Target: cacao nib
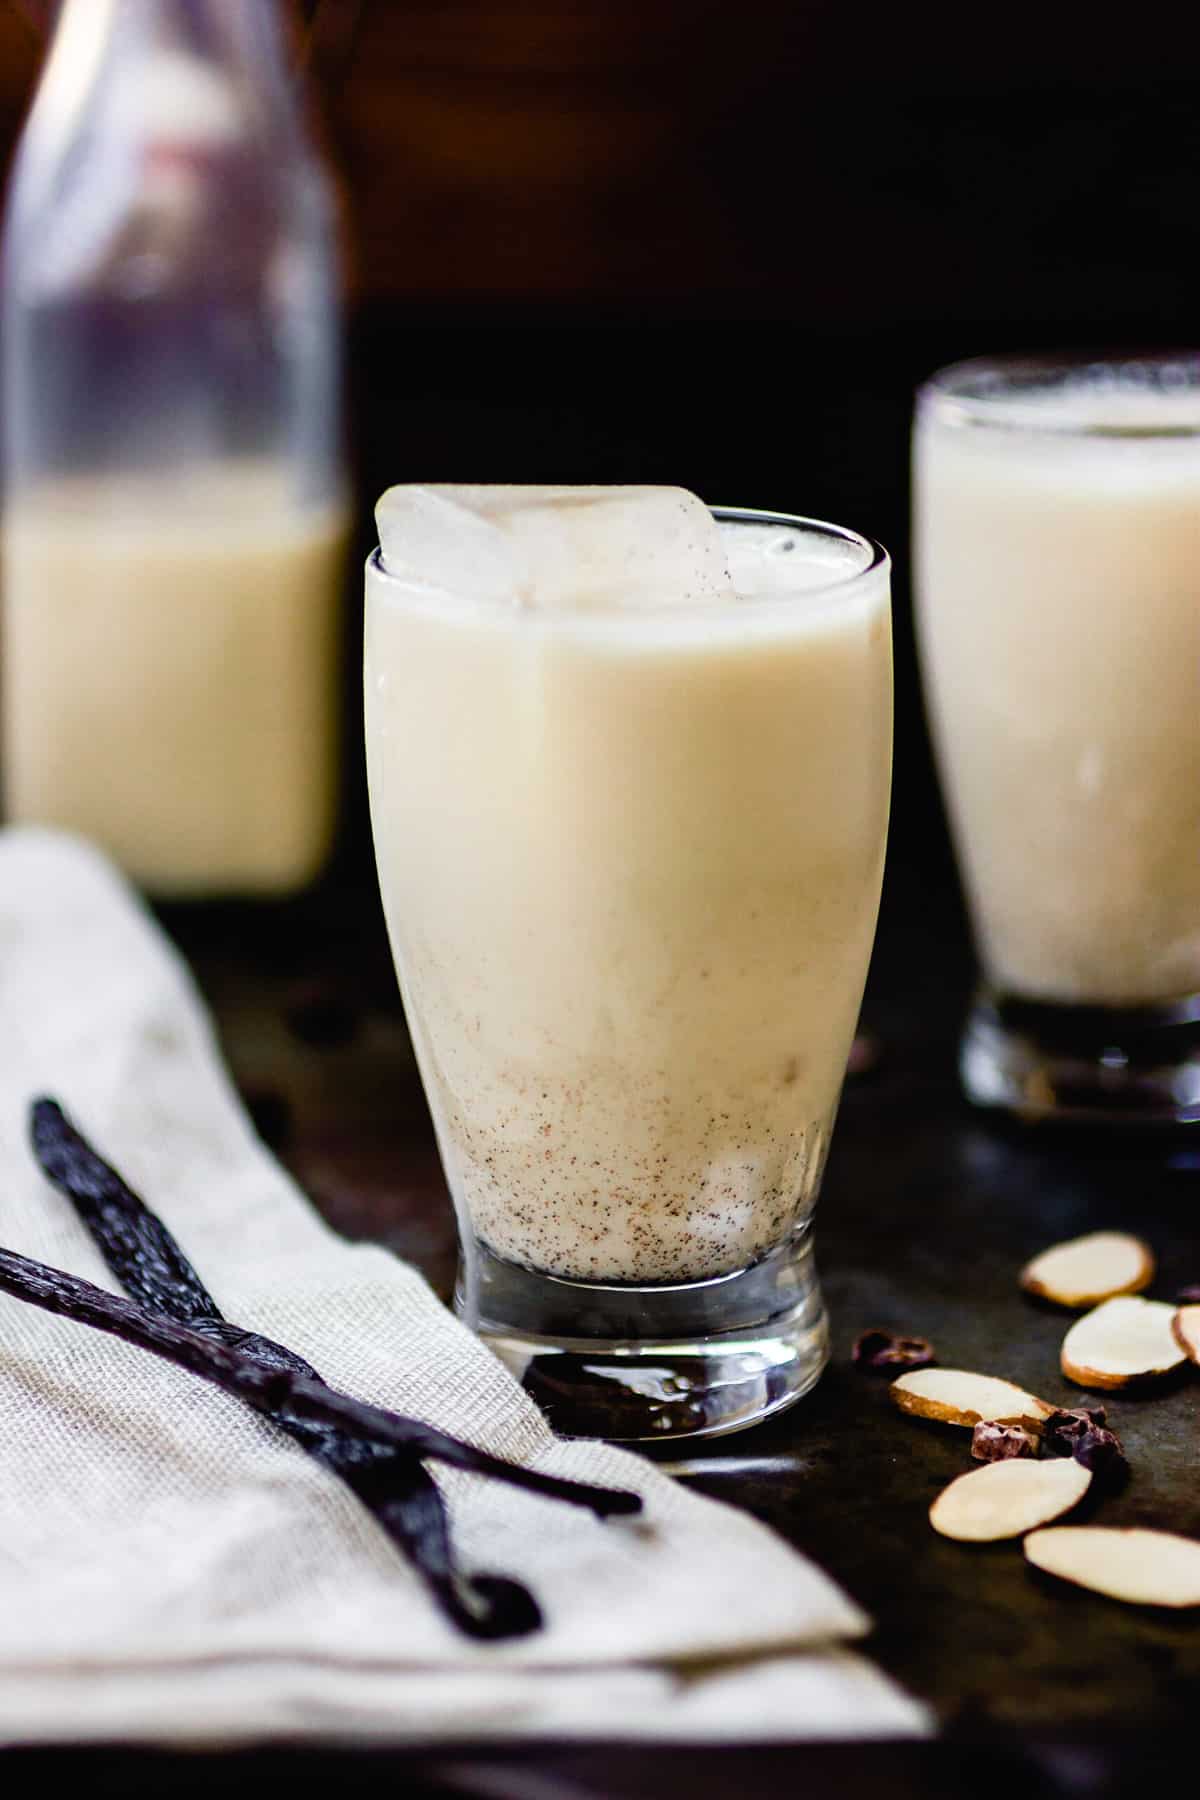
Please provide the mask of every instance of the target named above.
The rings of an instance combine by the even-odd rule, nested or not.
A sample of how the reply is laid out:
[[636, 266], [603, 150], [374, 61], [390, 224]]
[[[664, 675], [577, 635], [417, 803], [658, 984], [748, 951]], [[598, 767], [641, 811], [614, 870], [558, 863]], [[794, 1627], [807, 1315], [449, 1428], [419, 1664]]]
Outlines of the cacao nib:
[[1022, 1426], [994, 1421], [979, 1421], [972, 1432], [971, 1455], [975, 1460], [987, 1462], [1005, 1460], [1018, 1457], [1034, 1457], [1037, 1453], [1037, 1440], [1033, 1434]]
[[933, 1364], [936, 1360], [936, 1352], [928, 1340], [920, 1337], [899, 1335], [877, 1328], [862, 1333], [853, 1347], [852, 1359], [857, 1366], [870, 1370], [889, 1371], [897, 1369], [915, 1369]]
[[1072, 1456], [1079, 1440], [1089, 1431], [1106, 1427], [1107, 1414], [1103, 1405], [1090, 1408], [1058, 1409], [1045, 1420], [1042, 1430], [1041, 1439], [1043, 1453], [1048, 1456], [1059, 1457]]
[[1119, 1482], [1128, 1472], [1128, 1465], [1121, 1442], [1116, 1433], [1102, 1426], [1097, 1426], [1085, 1431], [1076, 1441], [1073, 1452], [1074, 1459], [1107, 1483]]

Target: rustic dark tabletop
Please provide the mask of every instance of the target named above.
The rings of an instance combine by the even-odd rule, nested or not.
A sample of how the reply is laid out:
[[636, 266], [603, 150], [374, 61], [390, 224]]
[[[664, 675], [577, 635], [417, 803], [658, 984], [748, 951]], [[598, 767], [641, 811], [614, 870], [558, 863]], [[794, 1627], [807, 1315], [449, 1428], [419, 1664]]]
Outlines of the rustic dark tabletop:
[[[230, 1757], [221, 1776], [241, 1791], [323, 1768], [344, 1787], [401, 1781], [403, 1791], [586, 1800], [601, 1796], [833, 1793], [974, 1794], [1020, 1780], [1030, 1793], [1107, 1795], [1142, 1786], [1154, 1765], [1186, 1742], [1200, 1694], [1200, 1618], [1124, 1607], [1031, 1576], [1016, 1545], [968, 1548], [935, 1537], [925, 1518], [931, 1496], [967, 1464], [965, 1435], [899, 1416], [880, 1381], [852, 1368], [849, 1347], [861, 1329], [876, 1324], [931, 1336], [944, 1362], [1008, 1376], [1048, 1398], [1072, 1399], [1056, 1365], [1066, 1317], [1023, 1298], [1015, 1282], [1020, 1263], [1044, 1244], [1096, 1227], [1131, 1225], [1160, 1253], [1159, 1294], [1200, 1278], [1200, 1143], [1054, 1135], [998, 1125], [967, 1110], [954, 1085], [955, 1030], [970, 982], [970, 957], [943, 845], [931, 828], [927, 855], [894, 860], [863, 1017], [877, 1060], [848, 1083], [818, 1219], [819, 1257], [834, 1324], [834, 1361], [815, 1392], [791, 1411], [742, 1435], [660, 1452], [704, 1490], [749, 1509], [824, 1565], [878, 1621], [869, 1652], [935, 1709], [943, 1734], [936, 1745], [651, 1750], [606, 1746], [438, 1751], [436, 1757], [259, 1753]], [[164, 914], [214, 1008], [230, 1064], [262, 1131], [333, 1225], [349, 1236], [377, 1238], [420, 1266], [444, 1296], [454, 1275], [454, 1229], [397, 997], [369, 869], [361, 856], [317, 894], [287, 907], [195, 909]], [[1154, 1524], [1200, 1535], [1200, 1382], [1184, 1381], [1150, 1399], [1111, 1398], [1110, 1409], [1132, 1460], [1132, 1480], [1101, 1509], [1105, 1523]], [[128, 1793], [212, 1781], [208, 1760], [89, 1753], [88, 1785]], [[15, 1760], [70, 1773], [72, 1759], [61, 1752]]]

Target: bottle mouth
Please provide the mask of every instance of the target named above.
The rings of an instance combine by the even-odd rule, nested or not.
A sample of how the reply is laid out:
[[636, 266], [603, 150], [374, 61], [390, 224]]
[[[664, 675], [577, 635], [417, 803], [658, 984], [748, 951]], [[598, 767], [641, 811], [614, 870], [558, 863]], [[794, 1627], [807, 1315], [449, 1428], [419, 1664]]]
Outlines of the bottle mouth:
[[1127, 355], [1076, 353], [982, 357], [954, 364], [937, 372], [917, 390], [917, 419], [951, 427], [988, 429], [1085, 439], [1146, 441], [1200, 438], [1200, 350]]

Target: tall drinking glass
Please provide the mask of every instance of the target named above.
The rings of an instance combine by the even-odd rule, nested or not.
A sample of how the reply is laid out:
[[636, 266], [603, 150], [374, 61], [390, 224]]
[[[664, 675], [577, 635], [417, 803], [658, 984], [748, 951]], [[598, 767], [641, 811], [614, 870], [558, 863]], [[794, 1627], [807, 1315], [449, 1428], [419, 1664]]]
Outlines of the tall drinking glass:
[[733, 1430], [792, 1402], [814, 1384], [827, 1358], [827, 1321], [812, 1262], [811, 1223], [874, 935], [885, 847], [891, 760], [891, 643], [887, 554], [850, 530], [780, 514], [717, 510], [738, 587], [736, 600], [635, 609], [529, 610], [405, 586], [373, 554], [366, 570], [365, 705], [371, 809], [381, 890], [404, 1001], [459, 1226], [462, 1256], [457, 1306], [568, 1433], [642, 1439]]
[[1121, 359], [1002, 359], [964, 363], [936, 375], [918, 395], [914, 458], [917, 619], [928, 709], [982, 965], [983, 984], [963, 1036], [961, 1072], [971, 1099], [1031, 1116], [1178, 1124], [1200, 1122], [1200, 356]]

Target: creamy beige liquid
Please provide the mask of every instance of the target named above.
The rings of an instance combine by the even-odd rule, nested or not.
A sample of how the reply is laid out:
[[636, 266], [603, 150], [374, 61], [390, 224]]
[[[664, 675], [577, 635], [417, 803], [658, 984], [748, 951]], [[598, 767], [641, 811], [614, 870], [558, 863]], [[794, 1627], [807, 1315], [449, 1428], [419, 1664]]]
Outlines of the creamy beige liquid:
[[347, 522], [340, 508], [299, 515], [287, 509], [278, 476], [260, 466], [228, 468], [199, 488], [157, 497], [149, 484], [62, 484], [9, 506], [3, 529], [3, 783], [7, 818], [74, 829], [98, 842], [138, 881], [156, 893], [279, 892], [300, 886], [316, 872], [329, 847], [336, 802], [339, 610]]
[[918, 622], [928, 703], [944, 782], [986, 972], [1003, 990], [1052, 1001], [1124, 1004], [1164, 1000], [1200, 990], [1200, 436], [1089, 435], [1047, 429], [1048, 425], [1151, 427], [1200, 423], [1198, 399], [1081, 392], [1070, 401], [1009, 402], [1006, 429], [941, 422], [927, 411], [917, 425], [915, 466]]
[[880, 891], [890, 785], [891, 651], [886, 568], [822, 593], [797, 591], [695, 615], [541, 614], [419, 597], [372, 565], [367, 580], [365, 691], [371, 807], [382, 892], [408, 1010], [456, 1204], [497, 1255], [577, 1279], [680, 1281], [737, 1269], [780, 1240], [814, 1200], [869, 959]]

